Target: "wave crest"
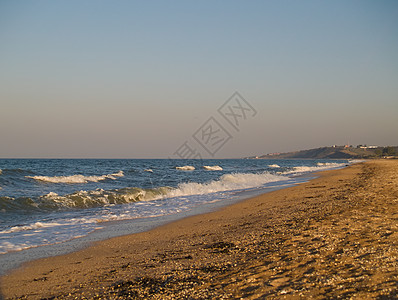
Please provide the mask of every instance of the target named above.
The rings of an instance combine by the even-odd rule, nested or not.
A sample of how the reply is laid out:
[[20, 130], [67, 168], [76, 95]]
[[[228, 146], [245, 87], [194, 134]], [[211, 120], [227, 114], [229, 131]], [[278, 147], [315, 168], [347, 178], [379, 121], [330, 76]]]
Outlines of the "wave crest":
[[277, 175], [266, 172], [257, 174], [241, 173], [226, 174], [215, 180], [205, 183], [198, 183], [192, 182], [179, 184], [175, 189], [167, 186], [145, 189], [134, 187], [130, 187], [112, 190], [105, 190], [101, 189], [85, 191], [83, 190], [65, 195], [58, 195], [57, 193], [51, 192], [34, 200], [30, 198], [22, 198], [0, 197], [0, 210], [6, 211], [25, 210], [51, 210], [80, 209], [144, 201], [148, 201], [176, 197], [214, 193], [218, 192], [239, 190], [258, 187], [270, 182], [286, 180], [286, 176]]
[[78, 208], [87, 208], [111, 205], [116, 204], [125, 204], [134, 202], [154, 200], [163, 196], [171, 189], [167, 187], [163, 187], [151, 189], [134, 188], [125, 188], [114, 190], [105, 190], [101, 189], [89, 191], [80, 191], [63, 196], [61, 196], [55, 193], [50, 193], [39, 198], [39, 207], [47, 209]]
[[220, 177], [220, 179], [218, 180], [211, 181], [207, 183], [182, 183], [178, 185], [178, 188], [172, 190], [167, 193], [168, 198], [169, 197], [186, 196], [190, 195], [205, 194], [233, 190], [238, 190], [252, 188], [261, 186], [267, 183], [279, 181], [286, 180], [286, 177], [278, 175], [274, 175], [267, 172], [258, 174], [244, 173], [240, 173], [226, 174]]
[[203, 169], [211, 171], [222, 171], [223, 169], [223, 168], [217, 165], [215, 166], [203, 166]]
[[28, 225], [15, 226], [5, 230], [1, 231], [0, 230], [0, 234], [12, 233], [17, 232], [30, 230], [34, 230], [43, 228], [48, 227], [58, 226], [61, 224], [54, 222], [45, 223], [41, 222], [38, 222]]
[[49, 210], [80, 209], [98, 207], [119, 204], [125, 204], [134, 202], [155, 200], [161, 198], [168, 193], [171, 189], [170, 187], [162, 187], [150, 189], [144, 189], [132, 187], [113, 190], [105, 190], [101, 189], [88, 191], [80, 191], [65, 195], [58, 195], [57, 193], [51, 192], [45, 195], [41, 196], [34, 200], [30, 198], [24, 198], [0, 197], [0, 211], [14, 211], [23, 210], [27, 211], [38, 210]]
[[189, 165], [180, 167], [179, 166], [175, 167], [177, 170], [182, 170], [186, 171], [195, 170], [195, 167], [193, 166], [187, 166]]
[[268, 166], [268, 167], [273, 168], [279, 168], [281, 167], [277, 164], [271, 164], [269, 165]]
[[278, 174], [287, 174], [285, 175], [292, 174], [299, 174], [313, 172], [324, 170], [337, 168], [342, 167], [346, 165], [346, 163], [317, 163], [317, 165], [315, 166], [297, 166], [292, 168], [291, 170], [282, 172], [278, 172]]
[[119, 177], [123, 177], [124, 175], [123, 171], [119, 171], [119, 172], [111, 174], [104, 175], [98, 176], [86, 176], [82, 175], [60, 176], [52, 176], [54, 177], [46, 176], [25, 176], [26, 178], [30, 178], [34, 179], [38, 181], [53, 183], [65, 183], [72, 184], [81, 183], [96, 182], [108, 179], [116, 180]]

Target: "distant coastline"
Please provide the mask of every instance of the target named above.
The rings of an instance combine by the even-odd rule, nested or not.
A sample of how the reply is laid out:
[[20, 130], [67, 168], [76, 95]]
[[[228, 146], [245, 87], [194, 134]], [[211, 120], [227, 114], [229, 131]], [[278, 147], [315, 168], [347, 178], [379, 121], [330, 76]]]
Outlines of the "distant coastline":
[[281, 153], [271, 153], [263, 155], [247, 157], [249, 159], [362, 159], [385, 158], [398, 158], [398, 146], [373, 146], [359, 145], [355, 147], [350, 145], [340, 146], [333, 145], [335, 146], [325, 147]]

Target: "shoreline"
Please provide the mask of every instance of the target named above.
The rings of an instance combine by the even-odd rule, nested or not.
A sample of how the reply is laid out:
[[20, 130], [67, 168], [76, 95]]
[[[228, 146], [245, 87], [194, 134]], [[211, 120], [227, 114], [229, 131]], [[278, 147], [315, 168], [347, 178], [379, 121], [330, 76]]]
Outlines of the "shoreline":
[[393, 284], [397, 274], [396, 262], [397, 254], [397, 216], [397, 180], [398, 161], [368, 161], [337, 170], [319, 172], [320, 177], [295, 186], [274, 191], [227, 206], [213, 212], [188, 217], [145, 232], [114, 238], [96, 243], [88, 248], [65, 255], [47, 258], [31, 262], [1, 278], [1, 291], [6, 299], [26, 296], [30, 299], [39, 299], [44, 297], [75, 298], [92, 298], [98, 295], [113, 299], [132, 297], [158, 298], [163, 297], [222, 298], [239, 298], [306, 296], [316, 297], [359, 296], [397, 295], [397, 287]]
[[280, 189], [283, 189], [307, 182], [313, 178], [315, 173], [308, 173], [310, 174], [299, 175], [283, 182], [271, 183], [267, 187], [255, 188], [236, 192], [235, 196], [217, 201], [200, 205], [192, 208], [188, 210], [177, 213], [154, 217], [147, 217], [123, 220], [109, 221], [103, 223], [103, 227], [95, 230], [84, 236], [58, 243], [38, 246], [16, 251], [0, 254], [0, 277], [20, 268], [27, 263], [46, 258], [65, 255], [85, 249], [99, 242], [118, 237], [146, 232], [176, 221], [194, 216], [210, 213], [251, 198]]

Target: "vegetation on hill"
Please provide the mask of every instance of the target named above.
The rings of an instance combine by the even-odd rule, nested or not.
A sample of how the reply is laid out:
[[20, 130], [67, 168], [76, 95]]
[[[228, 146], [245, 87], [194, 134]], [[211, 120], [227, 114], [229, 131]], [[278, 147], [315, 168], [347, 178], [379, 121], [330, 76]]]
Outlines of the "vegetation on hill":
[[302, 150], [298, 151], [283, 153], [273, 153], [249, 158], [270, 159], [337, 159], [365, 159], [387, 157], [394, 156], [398, 156], [398, 146], [378, 147], [368, 147], [360, 145], [356, 147], [348, 146], [340, 146], [324, 147], [306, 150]]

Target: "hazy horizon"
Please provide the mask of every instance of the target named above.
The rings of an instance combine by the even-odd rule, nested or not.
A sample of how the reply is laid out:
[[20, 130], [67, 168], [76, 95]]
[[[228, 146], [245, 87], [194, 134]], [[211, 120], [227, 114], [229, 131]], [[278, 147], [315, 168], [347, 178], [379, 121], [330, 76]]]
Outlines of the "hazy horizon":
[[[398, 2], [394, 1], [216, 1], [187, 2], [137, 1], [99, 2], [95, 1], [26, 1], [22, 2], [5, 0], [0, 3], [0, 132], [0, 158], [175, 158], [186, 155], [208, 158], [235, 158], [343, 144], [393, 146], [398, 145]], [[208, 135], [213, 131], [220, 135]]]

